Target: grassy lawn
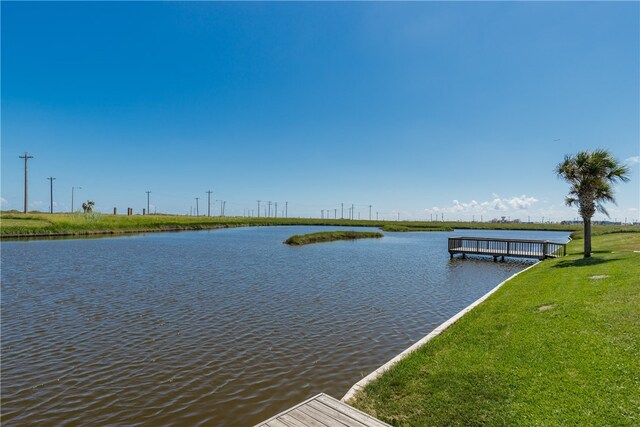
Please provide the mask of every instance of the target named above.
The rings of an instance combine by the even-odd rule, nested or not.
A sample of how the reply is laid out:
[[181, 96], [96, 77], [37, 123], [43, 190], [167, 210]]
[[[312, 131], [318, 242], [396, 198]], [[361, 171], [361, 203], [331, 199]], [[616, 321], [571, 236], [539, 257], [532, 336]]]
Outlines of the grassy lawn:
[[640, 252], [640, 233], [598, 234], [593, 241], [594, 253], [591, 259], [581, 259], [582, 240], [575, 240], [569, 244], [570, 256], [545, 261], [507, 283], [495, 294], [448, 329], [365, 388], [350, 404], [393, 425], [429, 426], [438, 425], [563, 425], [640, 425]]
[[296, 246], [318, 243], [342, 240], [351, 240], [369, 238], [382, 238], [383, 234], [376, 232], [337, 231], [330, 232], [321, 232], [302, 235], [294, 235], [287, 239], [284, 243], [289, 245]]

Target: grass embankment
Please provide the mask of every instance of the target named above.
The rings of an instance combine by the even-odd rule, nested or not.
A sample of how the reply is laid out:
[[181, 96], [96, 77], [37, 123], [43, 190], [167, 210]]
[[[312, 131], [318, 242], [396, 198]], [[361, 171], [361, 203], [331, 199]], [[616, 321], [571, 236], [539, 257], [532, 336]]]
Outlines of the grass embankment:
[[386, 224], [379, 228], [382, 230], [388, 232], [418, 232], [441, 231], [454, 231], [454, 227], [446, 227], [440, 226], [436, 224], [430, 226], [406, 224], [402, 225], [394, 224]]
[[135, 215], [131, 216], [94, 213], [86, 215], [79, 213], [72, 214], [24, 213], [11, 212], [0, 212], [0, 236], [4, 238], [11, 237], [108, 234], [157, 231], [194, 230], [247, 226], [308, 225], [381, 227], [385, 226], [404, 227], [414, 230], [422, 227], [430, 229], [476, 228], [491, 229], [518, 229], [563, 230], [574, 231], [576, 226], [544, 224], [502, 224], [485, 223], [397, 221], [379, 221], [336, 219], [298, 218], [267, 218], [183, 216], [177, 215]]
[[383, 234], [376, 232], [337, 231], [333, 231], [331, 232], [320, 232], [301, 235], [294, 235], [287, 239], [284, 243], [289, 245], [296, 246], [318, 243], [328, 242], [342, 240], [352, 240], [368, 238], [382, 238]]
[[[108, 234], [160, 231], [195, 230], [248, 226], [310, 225], [329, 226], [384, 227], [388, 231], [437, 231], [457, 229], [493, 229], [574, 231], [581, 227], [575, 225], [541, 224], [456, 222], [387, 221], [304, 218], [274, 218], [218, 217], [167, 215], [135, 215], [131, 216], [94, 213], [85, 215], [80, 213], [68, 214], [28, 213], [24, 214], [13, 212], [0, 212], [0, 237], [5, 238], [11, 237], [46, 236]], [[604, 230], [612, 231], [619, 230], [640, 231], [640, 226], [594, 226], [594, 233]]]
[[640, 425], [640, 260], [640, 233], [602, 234], [593, 239], [594, 254], [590, 259], [582, 259], [582, 239], [569, 244], [570, 256], [545, 261], [503, 285], [495, 294], [440, 335], [402, 361], [366, 388], [351, 403], [358, 408], [395, 425]]

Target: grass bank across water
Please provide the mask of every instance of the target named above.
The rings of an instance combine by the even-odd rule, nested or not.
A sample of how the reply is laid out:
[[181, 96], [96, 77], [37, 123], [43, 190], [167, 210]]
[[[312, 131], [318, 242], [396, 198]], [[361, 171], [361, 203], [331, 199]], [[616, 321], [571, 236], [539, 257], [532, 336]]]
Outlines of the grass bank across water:
[[[300, 225], [325, 226], [380, 227], [387, 231], [444, 231], [458, 229], [546, 230], [555, 231], [574, 231], [581, 228], [577, 225], [506, 223], [404, 221], [388, 221], [310, 218], [236, 217], [168, 215], [163, 214], [126, 216], [95, 213], [85, 215], [81, 213], [31, 213], [25, 214], [12, 211], [0, 212], [0, 238], [33, 237], [77, 236], [164, 231], [196, 230], [251, 226], [277, 226]], [[640, 226], [593, 226], [594, 234], [617, 231], [640, 232]]]
[[487, 300], [423, 347], [411, 354], [365, 388], [350, 404], [394, 425], [640, 425], [640, 252], [640, 233], [599, 235], [594, 238], [594, 256], [585, 260], [581, 256], [582, 240], [570, 242], [568, 257], [545, 261], [506, 283]]
[[369, 238], [382, 238], [383, 234], [376, 232], [339, 231], [334, 231], [330, 232], [320, 232], [301, 235], [295, 235], [287, 239], [284, 243], [289, 245], [296, 246], [318, 243], [342, 240], [351, 240]]

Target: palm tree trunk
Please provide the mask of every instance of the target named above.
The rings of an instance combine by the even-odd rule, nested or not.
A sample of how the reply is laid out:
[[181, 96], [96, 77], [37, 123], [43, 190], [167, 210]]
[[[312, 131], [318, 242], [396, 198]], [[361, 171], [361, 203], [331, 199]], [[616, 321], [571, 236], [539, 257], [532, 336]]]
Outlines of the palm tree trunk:
[[588, 258], [591, 257], [591, 218], [583, 218], [584, 228], [584, 258]]

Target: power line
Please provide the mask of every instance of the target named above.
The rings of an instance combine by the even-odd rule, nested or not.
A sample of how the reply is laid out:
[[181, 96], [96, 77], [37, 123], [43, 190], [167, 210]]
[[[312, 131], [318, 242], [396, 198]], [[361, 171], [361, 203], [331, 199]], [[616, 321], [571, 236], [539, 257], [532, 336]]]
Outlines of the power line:
[[25, 163], [24, 170], [24, 213], [27, 213], [28, 207], [28, 167], [27, 165], [28, 159], [33, 158], [33, 156], [29, 156], [27, 152], [25, 152], [24, 156], [19, 156], [19, 158], [23, 158]]
[[207, 216], [210, 217], [211, 203], [211, 196], [212, 192], [213, 191], [209, 190], [206, 192], [208, 195], [208, 211]]
[[50, 180], [50, 196], [51, 200], [50, 205], [50, 213], [53, 213], [53, 180], [57, 179], [53, 177], [49, 177], [48, 180]]
[[151, 191], [146, 191], [147, 195], [147, 209], [146, 213], [149, 214], [150, 214], [150, 208], [149, 210], [150, 202], [150, 195]]

